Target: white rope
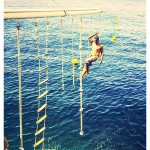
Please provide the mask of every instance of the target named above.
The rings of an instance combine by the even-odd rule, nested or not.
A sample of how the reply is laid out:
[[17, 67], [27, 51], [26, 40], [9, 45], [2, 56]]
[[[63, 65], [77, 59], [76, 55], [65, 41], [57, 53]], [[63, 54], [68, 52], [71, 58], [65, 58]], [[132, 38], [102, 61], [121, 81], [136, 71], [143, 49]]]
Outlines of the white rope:
[[99, 14], [99, 22], [101, 25], [101, 17], [99, 12], [98, 16]]
[[82, 97], [83, 93], [82, 84], [82, 17], [80, 17], [80, 43], [79, 47], [80, 51], [80, 90], [79, 88], [80, 94], [80, 111], [79, 109], [80, 113], [80, 135], [83, 135], [84, 131], [83, 133], [83, 119], [82, 114], [83, 110], [82, 105]]
[[[49, 21], [47, 17], [46, 30], [46, 66], [48, 66], [48, 35]], [[48, 80], [48, 69], [46, 69], [46, 77]], [[46, 90], [48, 90], [48, 82], [46, 82]], [[46, 104], [47, 102], [47, 96], [46, 98]]]
[[[91, 53], [89, 43], [89, 39], [88, 41], [88, 48], [87, 57], [89, 57], [90, 53]], [[87, 36], [90, 36], [91, 32], [91, 26], [88, 34], [90, 34]]]
[[115, 16], [116, 20], [115, 25], [116, 23], [115, 30], [117, 33], [118, 34], [119, 27], [118, 24], [119, 23], [118, 20], [118, 16]]
[[[93, 19], [91, 15], [90, 24], [90, 30], [89, 35], [91, 35], [93, 31], [93, 20], [92, 22]], [[89, 40], [88, 42], [88, 56], [87, 56], [88, 58], [91, 54], [91, 49], [89, 45]]]
[[18, 75], [19, 89], [19, 108], [20, 122], [20, 149], [23, 150], [24, 150], [23, 145], [23, 135], [22, 131], [23, 133], [22, 128], [22, 93], [21, 78], [21, 61], [20, 56], [21, 58], [20, 51], [20, 23], [18, 20], [17, 25], [17, 40], [18, 44], [17, 42], [18, 46]]
[[61, 50], [62, 64], [62, 90], [64, 90], [64, 55], [63, 42], [63, 22], [62, 17], [60, 21], [61, 21]]
[[[35, 31], [36, 37], [35, 35], [36, 40], [36, 44], [38, 52], [38, 57], [40, 53], [39, 42], [38, 31], [37, 27], [37, 23], [36, 19], [34, 19], [35, 29], [34, 27]], [[39, 91], [38, 95], [40, 95], [40, 85], [38, 88], [38, 93]], [[39, 69], [40, 67], [40, 59], [38, 59], [39, 68], [38, 66]], [[38, 103], [38, 110], [40, 107], [40, 100]], [[37, 122], [39, 119], [39, 112], [37, 115]], [[35, 144], [37, 142], [37, 138], [35, 135]], [[38, 72], [39, 76], [39, 78], [38, 76], [39, 80], [38, 82], [40, 83], [40, 75]], [[38, 131], [38, 125], [37, 123], [36, 132]], [[34, 146], [34, 150], [36, 149]]]
[[[46, 56], [45, 61], [46, 59], [46, 66], [48, 66], [48, 32], [49, 22], [47, 17], [46, 26], [46, 51], [45, 49]], [[48, 67], [46, 70], [46, 79], [48, 79]], [[45, 104], [47, 105], [48, 98], [48, 94], [46, 94], [46, 100]], [[46, 91], [48, 91], [48, 80], [46, 83]], [[46, 120], [44, 120], [44, 126], [46, 129]], [[47, 107], [45, 107], [45, 115], [48, 113], [46, 111]], [[43, 138], [45, 137], [44, 133], [45, 134], [44, 130], [45, 131], [44, 129], [43, 134]], [[44, 141], [43, 143], [43, 150], [44, 148]]]
[[[38, 32], [36, 18], [35, 20], [35, 27], [36, 39], [36, 43], [38, 52], [38, 56], [41, 55], [40, 54], [39, 41], [39, 39]], [[38, 57], [38, 65], [39, 65], [38, 67], [40, 70], [41, 67], [40, 62], [40, 58]], [[38, 88], [38, 96], [40, 96], [41, 92], [40, 93], [41, 90], [39, 85]], [[38, 100], [38, 108], [39, 110], [41, 103], [40, 105], [40, 100]], [[39, 77], [39, 82], [38, 80], [39, 84], [41, 82], [40, 77], [40, 71], [38, 75], [39, 75], [38, 79]], [[38, 112], [37, 119], [38, 122], [39, 118], [40, 114]], [[37, 132], [39, 128], [38, 123], [37, 125], [36, 132]], [[35, 136], [35, 143], [37, 142], [36, 139], [37, 141], [37, 136]], [[42, 147], [43, 149], [43, 145], [42, 143]], [[36, 148], [35, 146], [34, 149]]]
[[93, 17], [91, 15], [91, 34], [93, 31]]
[[[73, 25], [74, 25], [73, 18], [72, 19], [72, 61], [74, 58], [74, 38]], [[75, 85], [75, 81], [74, 77], [75, 71], [74, 73], [75, 67], [74, 63], [73, 65], [72, 63], [72, 69], [73, 83], [73, 87]]]
[[[118, 22], [118, 20], [116, 19], [114, 24], [115, 34], [114, 36], [116, 36], [116, 34], [118, 31], [117, 32], [117, 28], [118, 24], [117, 26], [118, 23], [116, 25], [116, 20]], [[109, 43], [108, 41], [105, 45], [105, 49], [107, 49], [107, 47], [109, 44]], [[112, 41], [112, 39], [109, 40]], [[100, 16], [100, 15], [99, 14], [99, 16]], [[115, 18], [116, 18], [116, 17], [115, 16]], [[99, 20], [100, 20], [100, 19], [99, 18]]]

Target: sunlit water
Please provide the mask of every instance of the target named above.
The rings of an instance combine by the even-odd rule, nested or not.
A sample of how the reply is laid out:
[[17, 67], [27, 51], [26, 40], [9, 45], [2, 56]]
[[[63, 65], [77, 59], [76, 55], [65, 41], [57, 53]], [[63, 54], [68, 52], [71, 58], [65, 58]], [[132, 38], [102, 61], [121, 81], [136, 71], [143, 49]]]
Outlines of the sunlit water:
[[[92, 33], [100, 31], [100, 41], [104, 47], [105, 55], [103, 63], [94, 62], [90, 68], [90, 74], [85, 77], [83, 81], [83, 124], [84, 136], [79, 136], [80, 127], [79, 104], [80, 100], [79, 95], [79, 80], [76, 80], [79, 76], [79, 65], [75, 68], [75, 87], [72, 86], [72, 30], [74, 33], [74, 58], [79, 59], [80, 20], [80, 16], [74, 17], [74, 23], [72, 26], [72, 17], [63, 17], [64, 57], [64, 70], [65, 92], [62, 93], [61, 86], [61, 34], [60, 17], [53, 18], [49, 18], [48, 40], [48, 48], [49, 52], [48, 56], [49, 74], [48, 91], [49, 89], [45, 138], [45, 149], [72, 150], [146, 150], [146, 80], [145, 65], [146, 61], [145, 56], [146, 52], [145, 5], [145, 1], [118, 1], [104, 2], [90, 1], [87, 3], [82, 3], [81, 1], [60, 3], [56, 0], [52, 2], [40, 1], [25, 1], [22, 7], [19, 1], [5, 1], [5, 8], [15, 8], [48, 7], [54, 8], [61, 7], [80, 7], [84, 8], [93, 6], [104, 10], [103, 14], [98, 14], [92, 15], [92, 22], [91, 15], [86, 15], [82, 16], [83, 22], [82, 36], [83, 52], [83, 65], [91, 46], [88, 46], [87, 36]], [[33, 149], [34, 141], [34, 136], [36, 129], [37, 109], [38, 103], [37, 99], [38, 95], [38, 62], [35, 30], [34, 23], [34, 19], [19, 20], [21, 21], [21, 53], [22, 75], [22, 89], [23, 111], [23, 131], [24, 149], [29, 150]], [[20, 144], [19, 133], [18, 83], [17, 64], [17, 47], [16, 20], [4, 20], [4, 113], [4, 132], [8, 140], [10, 150], [14, 150], [19, 149]], [[39, 41], [39, 46], [42, 52], [45, 52], [46, 38], [46, 19], [43, 18], [35, 20], [38, 22]], [[113, 43], [110, 38], [116, 34], [117, 41]], [[115, 24], [116, 20], [116, 14], [118, 17], [118, 24]], [[115, 31], [117, 25], [120, 31]]]

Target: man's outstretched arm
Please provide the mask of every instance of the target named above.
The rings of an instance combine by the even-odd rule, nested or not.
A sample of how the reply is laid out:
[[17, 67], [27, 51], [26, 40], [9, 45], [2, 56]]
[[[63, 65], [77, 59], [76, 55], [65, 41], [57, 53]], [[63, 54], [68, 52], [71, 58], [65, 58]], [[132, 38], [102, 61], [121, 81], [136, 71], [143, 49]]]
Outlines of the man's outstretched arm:
[[90, 36], [88, 36], [88, 39], [91, 44], [92, 44], [93, 40], [91, 38], [94, 36], [99, 34], [99, 32], [97, 32], [95, 33]]

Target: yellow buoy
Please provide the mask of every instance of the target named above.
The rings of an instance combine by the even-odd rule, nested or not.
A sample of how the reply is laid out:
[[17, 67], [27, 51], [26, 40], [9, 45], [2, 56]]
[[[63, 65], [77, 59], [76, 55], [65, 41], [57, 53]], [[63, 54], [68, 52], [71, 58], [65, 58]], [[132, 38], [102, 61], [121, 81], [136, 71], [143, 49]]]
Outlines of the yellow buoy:
[[116, 31], [119, 31], [118, 27], [117, 29], [116, 27]]
[[114, 42], [115, 42], [117, 38], [115, 37], [117, 36], [113, 36], [111, 40]]
[[73, 59], [72, 62], [73, 65], [77, 65], [78, 64], [78, 60], [77, 59]]

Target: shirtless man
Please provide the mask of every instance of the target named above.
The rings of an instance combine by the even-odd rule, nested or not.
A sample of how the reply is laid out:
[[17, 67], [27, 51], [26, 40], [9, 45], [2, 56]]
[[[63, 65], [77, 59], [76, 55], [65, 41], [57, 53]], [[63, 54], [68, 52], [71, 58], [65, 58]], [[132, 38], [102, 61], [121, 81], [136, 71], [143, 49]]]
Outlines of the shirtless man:
[[[99, 57], [101, 54], [101, 58], [99, 63], [101, 64], [103, 60], [104, 54], [104, 52], [102, 44], [99, 43], [99, 38], [98, 36], [99, 32], [96, 32], [96, 33], [88, 37], [89, 42], [92, 44], [92, 52], [90, 56], [91, 57], [89, 57], [86, 59], [84, 68], [81, 75], [82, 77], [82, 78], [87, 74], [89, 73], [89, 67], [92, 63], [92, 62], [96, 61]], [[93, 41], [92, 38], [92, 37], [94, 37]]]

